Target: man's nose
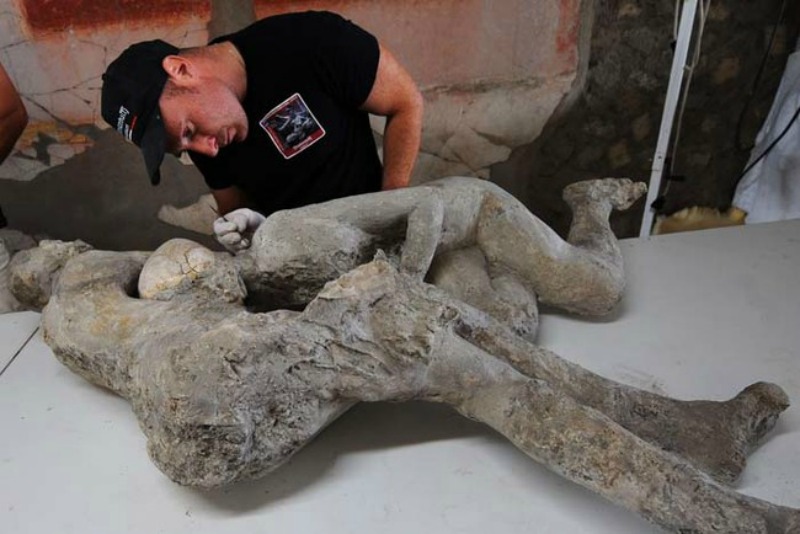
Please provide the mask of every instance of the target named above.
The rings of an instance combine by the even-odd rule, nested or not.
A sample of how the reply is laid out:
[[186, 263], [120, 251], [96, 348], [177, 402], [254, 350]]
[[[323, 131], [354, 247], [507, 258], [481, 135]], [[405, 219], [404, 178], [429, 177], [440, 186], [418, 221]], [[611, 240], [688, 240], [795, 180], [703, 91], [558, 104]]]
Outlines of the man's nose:
[[193, 146], [189, 148], [195, 152], [212, 157], [216, 156], [219, 150], [219, 146], [215, 137], [211, 135], [207, 135], [196, 138], [192, 144]]

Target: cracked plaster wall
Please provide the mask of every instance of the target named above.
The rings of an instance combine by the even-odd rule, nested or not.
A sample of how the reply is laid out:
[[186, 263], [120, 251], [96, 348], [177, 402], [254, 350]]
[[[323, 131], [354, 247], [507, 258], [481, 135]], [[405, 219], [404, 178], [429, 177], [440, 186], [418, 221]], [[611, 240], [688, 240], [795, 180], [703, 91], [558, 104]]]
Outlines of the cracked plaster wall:
[[[0, 178], [30, 182], [44, 171], [56, 167], [92, 146], [99, 131], [108, 128], [99, 115], [100, 76], [109, 62], [132, 42], [160, 37], [182, 46], [197, 45], [207, 40], [206, 21], [209, 11], [204, 2], [168, 1], [157, 2], [143, 10], [142, 2], [125, 1], [107, 2], [80, 0], [0, 0], [0, 59], [22, 96], [30, 117], [30, 123], [9, 159], [0, 168]], [[192, 11], [183, 10], [187, 4], [192, 4]]]
[[[581, 0], [513, 0], [501, 2], [470, 0], [301, 1], [119, 0], [104, 3], [99, 0], [0, 0], [0, 59], [20, 90], [32, 121], [9, 159], [0, 168], [0, 203], [12, 227], [64, 239], [84, 238], [103, 248], [154, 247], [167, 238], [182, 234], [172, 224], [198, 229], [214, 216], [199, 197], [206, 190], [197, 169], [168, 161], [164, 181], [157, 189], [148, 186], [139, 154], [115, 135], [99, 117], [100, 76], [109, 62], [132, 42], [160, 37], [181, 47], [203, 44], [210, 36], [234, 30], [253, 18], [291, 10], [332, 9], [373, 31], [393, 50], [418, 81], [427, 101], [422, 152], [414, 177], [415, 183], [453, 174], [488, 176], [490, 166], [506, 159], [514, 148], [534, 140], [575, 81], [578, 67], [578, 35]], [[184, 207], [196, 201], [195, 209], [177, 210], [168, 206]], [[377, 131], [383, 130], [379, 120], [373, 121]], [[158, 211], [170, 224], [157, 220]]]

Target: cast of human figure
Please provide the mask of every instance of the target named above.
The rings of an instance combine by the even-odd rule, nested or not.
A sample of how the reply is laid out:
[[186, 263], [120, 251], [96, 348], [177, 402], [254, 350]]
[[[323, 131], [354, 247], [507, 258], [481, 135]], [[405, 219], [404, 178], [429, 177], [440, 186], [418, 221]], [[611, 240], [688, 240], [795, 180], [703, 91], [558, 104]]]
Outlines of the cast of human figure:
[[251, 295], [285, 306], [301, 306], [308, 303], [326, 283], [372, 258], [378, 249], [386, 250], [406, 273], [424, 278], [464, 301], [486, 311], [532, 340], [538, 323], [537, 300], [580, 315], [601, 315], [609, 312], [620, 299], [625, 284], [622, 255], [608, 221], [612, 209], [628, 209], [646, 190], [645, 184], [625, 179], [604, 179], [579, 182], [565, 188], [564, 197], [574, 214], [567, 242], [523, 206], [516, 198], [490, 182], [473, 178], [451, 177], [411, 188], [357, 196], [275, 213], [262, 222], [252, 237], [253, 246], [238, 253]]
[[[211, 252], [192, 242], [169, 242], [155, 253], [79, 251], [71, 244], [45, 244], [15, 257], [13, 286], [20, 298], [32, 298], [48, 284], [40, 266], [64, 264], [43, 315], [44, 336], [58, 358], [78, 374], [129, 399], [148, 439], [148, 449], [154, 461], [173, 481], [208, 488], [264, 475], [280, 465], [354, 402], [421, 399], [448, 404], [467, 416], [490, 425], [535, 460], [671, 532], [722, 533], [800, 533], [800, 512], [737, 493], [719, 483], [737, 478], [746, 456], [789, 404], [785, 394], [777, 385], [757, 382], [726, 402], [674, 400], [604, 379], [533, 344], [487, 314], [424, 282], [405, 250], [398, 253], [400, 269], [381, 257], [348, 271], [325, 286], [301, 313], [281, 310], [254, 314], [245, 309], [246, 285], [251, 287], [255, 251], [269, 243], [257, 236], [252, 254], [234, 258]], [[541, 255], [554, 243], [540, 240]]]
[[[727, 402], [681, 402], [607, 381], [521, 339], [486, 315], [409, 276], [398, 273], [387, 261], [377, 260], [350, 272], [325, 288], [303, 312], [246, 313], [241, 303], [213, 296], [233, 270], [231, 264], [209, 267], [206, 283], [190, 284], [167, 301], [147, 301], [129, 296], [149, 256], [143, 253], [85, 252], [67, 263], [43, 316], [45, 336], [59, 359], [82, 376], [127, 398], [139, 418], [154, 462], [174, 481], [208, 488], [262, 475], [280, 465], [355, 401], [423, 399], [450, 404], [466, 415], [492, 426], [533, 458], [565, 476], [638, 513], [670, 532], [797, 532], [798, 512], [741, 495], [712, 481], [708, 474], [727, 477], [728, 462], [735, 462], [766, 432], [786, 405], [785, 394], [775, 385], [757, 383]], [[711, 465], [706, 464], [709, 449], [718, 456]]]

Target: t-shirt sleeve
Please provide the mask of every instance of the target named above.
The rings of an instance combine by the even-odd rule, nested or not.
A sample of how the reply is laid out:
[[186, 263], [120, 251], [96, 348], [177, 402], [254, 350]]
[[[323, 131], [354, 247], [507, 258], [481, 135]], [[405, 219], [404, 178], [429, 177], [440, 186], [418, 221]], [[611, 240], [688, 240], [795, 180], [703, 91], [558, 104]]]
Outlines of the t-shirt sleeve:
[[349, 107], [359, 107], [365, 102], [373, 87], [376, 77], [380, 53], [377, 39], [370, 33], [348, 20], [336, 14], [328, 13], [325, 35], [319, 42], [317, 53], [322, 63], [323, 70], [329, 78], [330, 88], [336, 98]]

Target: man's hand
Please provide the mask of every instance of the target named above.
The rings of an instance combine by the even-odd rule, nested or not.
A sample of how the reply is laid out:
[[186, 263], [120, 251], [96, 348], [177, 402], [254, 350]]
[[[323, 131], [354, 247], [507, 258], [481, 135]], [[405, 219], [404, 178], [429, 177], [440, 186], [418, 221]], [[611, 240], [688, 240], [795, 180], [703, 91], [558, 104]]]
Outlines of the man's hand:
[[240, 208], [229, 213], [215, 220], [213, 224], [213, 230], [217, 241], [233, 254], [250, 247], [252, 236], [255, 231], [266, 219], [263, 215], [248, 208]]

